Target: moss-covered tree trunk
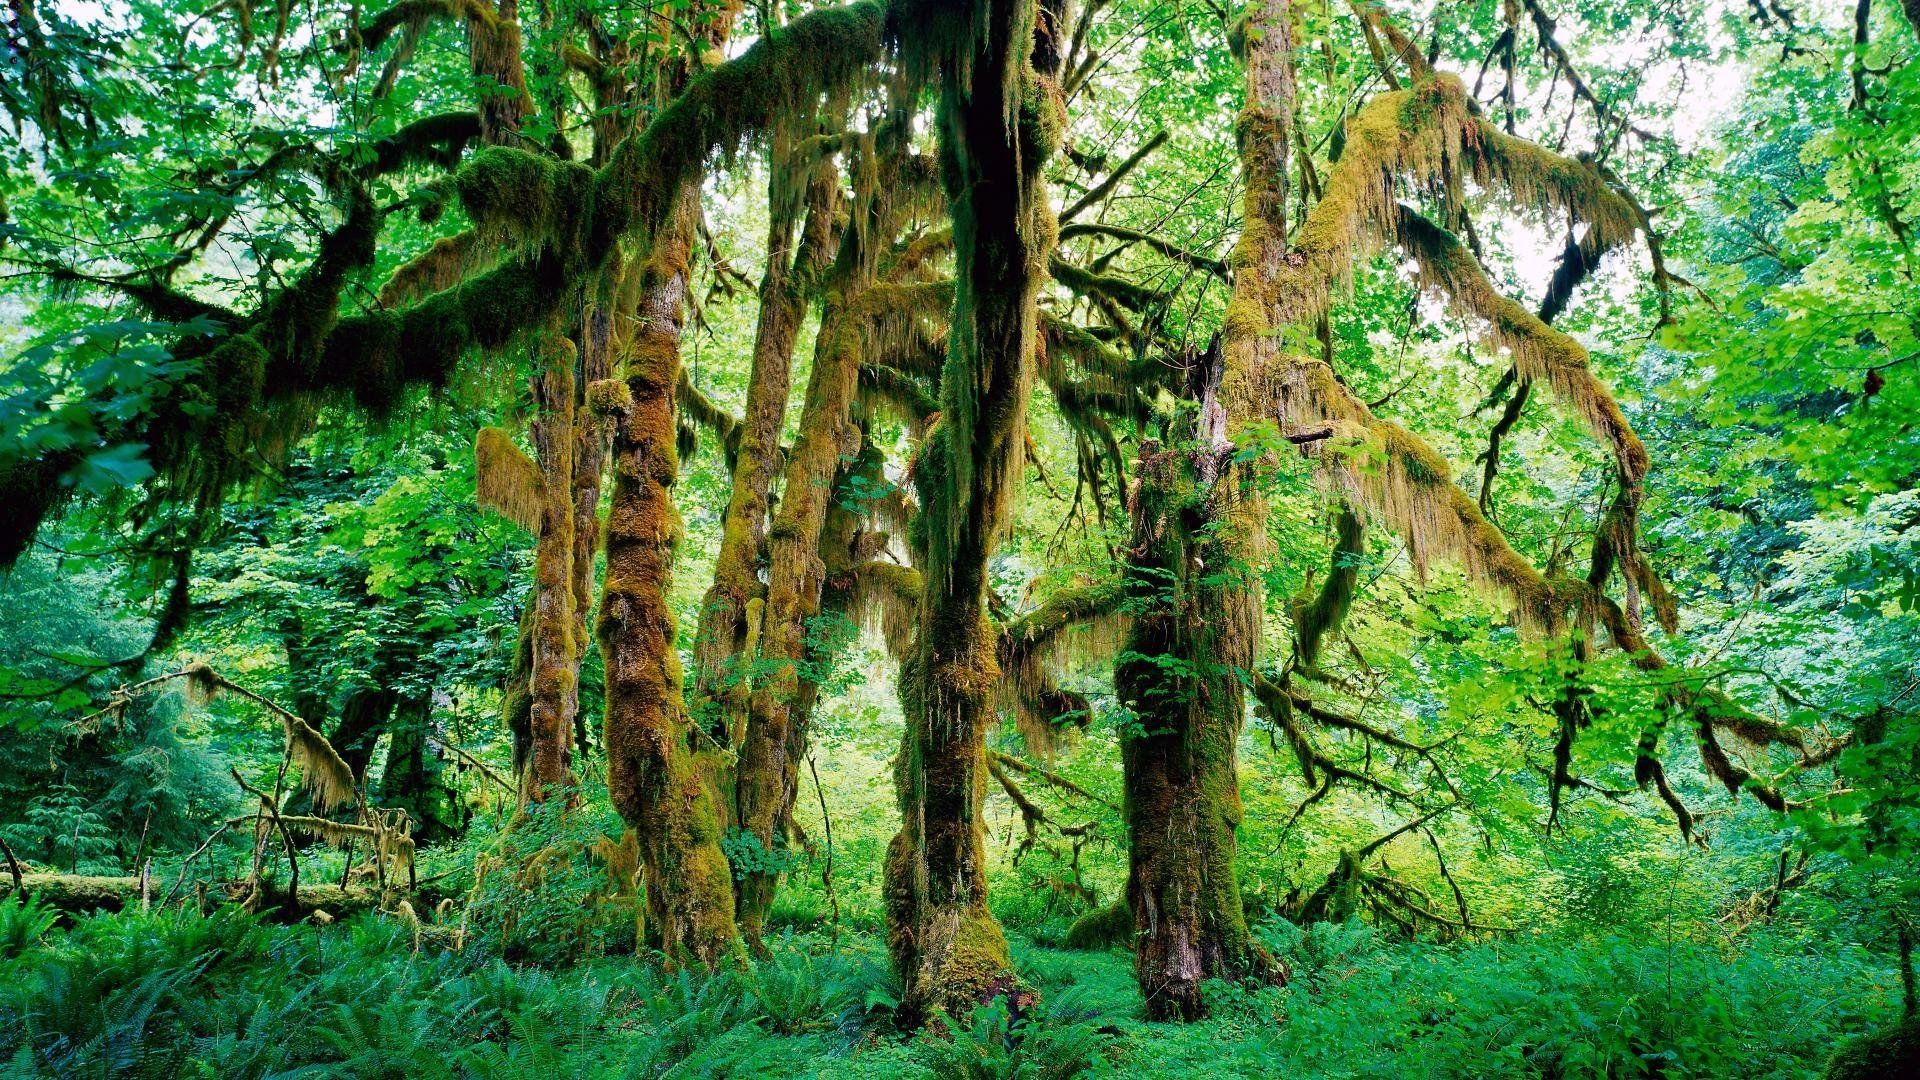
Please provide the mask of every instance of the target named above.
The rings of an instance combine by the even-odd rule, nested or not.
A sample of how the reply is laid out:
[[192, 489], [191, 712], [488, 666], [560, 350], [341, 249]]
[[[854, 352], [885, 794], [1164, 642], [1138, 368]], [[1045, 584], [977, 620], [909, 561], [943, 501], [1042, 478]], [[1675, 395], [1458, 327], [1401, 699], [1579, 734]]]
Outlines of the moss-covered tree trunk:
[[[573, 343], [550, 327], [530, 327], [536, 348], [531, 435], [540, 482], [537, 511], [534, 581], [518, 657], [525, 659], [526, 696], [523, 727], [519, 695], [509, 692], [507, 721], [515, 736], [521, 799], [542, 800], [550, 789], [572, 786], [571, 749], [577, 697], [580, 631], [576, 574], [578, 525], [574, 495], [579, 447], [576, 366], [578, 351]], [[533, 106], [527, 92], [517, 0], [497, 0], [490, 11], [484, 2], [467, 8], [469, 59], [477, 90], [481, 142], [487, 146], [519, 146], [519, 125]]]
[[350, 691], [342, 704], [339, 720], [328, 735], [329, 740], [358, 781], [364, 781], [380, 736], [387, 731], [390, 717], [396, 702], [396, 694], [382, 686], [360, 688]]
[[671, 496], [678, 469], [673, 402], [679, 375], [679, 349], [690, 277], [689, 257], [698, 215], [698, 186], [688, 185], [672, 221], [658, 236], [642, 272], [640, 317], [628, 358], [625, 381], [598, 384], [594, 402], [611, 420], [614, 476], [598, 634], [606, 671], [606, 744], [609, 790], [615, 806], [639, 837], [649, 914], [664, 949], [675, 961], [713, 967], [736, 949], [731, 872], [720, 845], [721, 828], [707, 769], [699, 759], [707, 736], [692, 724], [684, 704], [674, 616], [668, 598], [680, 520]]
[[450, 788], [444, 778], [444, 761], [431, 742], [432, 695], [402, 699], [396, 706], [389, 724], [389, 744], [385, 768], [381, 778], [378, 802], [382, 807], [405, 809], [413, 820], [413, 838], [420, 843], [436, 843], [456, 836], [465, 824], [465, 809], [457, 793]]
[[1214, 519], [1213, 490], [1202, 481], [1208, 447], [1164, 449], [1145, 443], [1133, 497], [1134, 525], [1126, 583], [1134, 618], [1115, 678], [1116, 696], [1133, 714], [1122, 738], [1125, 808], [1131, 846], [1127, 901], [1133, 916], [1136, 971], [1150, 1019], [1195, 1019], [1204, 1013], [1200, 987], [1206, 979], [1239, 978], [1263, 972], [1271, 965], [1248, 932], [1235, 872], [1236, 831], [1241, 819], [1236, 753], [1244, 705], [1243, 679], [1251, 667], [1258, 592], [1245, 564], [1237, 565]]
[[[831, 250], [839, 201], [839, 182], [832, 156], [795, 143], [793, 122], [783, 120], [775, 129], [772, 154], [774, 173], [769, 182], [769, 257], [763, 278], [744, 418], [735, 450], [732, 484], [712, 583], [704, 599], [695, 644], [696, 684], [691, 703], [696, 723], [742, 754], [737, 773], [721, 779], [734, 800], [734, 824], [739, 824], [738, 776], [748, 774], [747, 787], [758, 788], [752, 770], [766, 763], [760, 757], [749, 763], [749, 701], [758, 676], [758, 652], [769, 576], [768, 524], [773, 482], [781, 464], [781, 437], [791, 383], [792, 356], [807, 304]], [[748, 941], [754, 943], [772, 890], [749, 873], [736, 897]], [[814, 411], [811, 396], [801, 423], [803, 443]], [[764, 844], [772, 839], [755, 828]]]
[[[848, 309], [845, 285], [840, 283], [830, 292], [822, 319], [799, 430], [784, 471], [781, 501], [768, 538], [768, 581], [755, 680], [735, 783], [738, 828], [770, 854], [785, 843], [796, 764], [789, 745], [806, 737], [794, 725], [803, 682], [802, 664], [807, 655], [809, 627], [819, 613], [825, 570], [819, 550], [836, 474], [858, 450], [860, 436], [851, 419], [860, 363], [860, 329], [856, 314]], [[756, 941], [777, 885], [778, 871], [758, 866], [742, 872], [739, 905], [743, 934]]]
[[1273, 963], [1248, 932], [1235, 873], [1236, 833], [1241, 816], [1236, 748], [1245, 712], [1244, 687], [1258, 653], [1261, 603], [1256, 566], [1265, 545], [1265, 505], [1252, 476], [1254, 464], [1234, 452], [1235, 429], [1259, 415], [1259, 385], [1281, 343], [1268, 331], [1271, 288], [1285, 248], [1286, 167], [1293, 108], [1290, 0], [1265, 0], [1249, 13], [1246, 29], [1247, 98], [1238, 129], [1246, 192], [1246, 224], [1235, 258], [1235, 290], [1218, 355], [1210, 352], [1191, 384], [1199, 408], [1190, 446], [1145, 447], [1133, 499], [1134, 530], [1128, 575], [1138, 613], [1116, 679], [1116, 695], [1137, 714], [1122, 744], [1130, 848], [1129, 903], [1135, 923], [1136, 972], [1150, 1017], [1195, 1019], [1205, 1011], [1199, 988], [1206, 979], [1266, 975]]
[[989, 560], [1008, 523], [1023, 467], [1036, 334], [1035, 299], [1056, 240], [1056, 226], [1042, 186], [1041, 167], [1058, 143], [1063, 109], [1051, 78], [1034, 69], [1035, 5], [1029, 0], [985, 0], [956, 6], [955, 26], [927, 30], [960, 43], [943, 62], [938, 119], [942, 181], [950, 202], [956, 258], [955, 293], [942, 386], [942, 415], [913, 470], [921, 507], [914, 540], [921, 554], [924, 590], [914, 651], [903, 665], [901, 695], [907, 728], [897, 776], [904, 825], [890, 847], [886, 869], [890, 952], [906, 988], [905, 1010], [910, 1017], [938, 1008], [958, 1013], [1008, 987], [1012, 976], [1003, 933], [987, 907], [984, 827], [985, 731], [995, 714], [996, 645], [987, 610]]
[[533, 445], [541, 478], [532, 602], [528, 730], [532, 749], [522, 781], [522, 798], [540, 801], [553, 789], [572, 785], [571, 752], [578, 683], [577, 611], [574, 584], [575, 543], [574, 454], [577, 447], [575, 392], [575, 349], [566, 338], [550, 334], [542, 344], [534, 390]]

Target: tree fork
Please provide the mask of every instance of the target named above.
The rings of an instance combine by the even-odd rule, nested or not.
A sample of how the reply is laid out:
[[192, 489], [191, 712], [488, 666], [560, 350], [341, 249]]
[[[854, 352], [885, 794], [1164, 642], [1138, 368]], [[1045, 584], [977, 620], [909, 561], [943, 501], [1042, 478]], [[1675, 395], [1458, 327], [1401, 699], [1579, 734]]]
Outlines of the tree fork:
[[[833, 237], [840, 182], [830, 153], [807, 162], [792, 123], [783, 121], [775, 128], [769, 186], [769, 258], [763, 278], [745, 411], [735, 454], [731, 489], [713, 579], [704, 599], [694, 648], [698, 678], [691, 703], [696, 724], [740, 751], [751, 741], [750, 698], [768, 588], [761, 583], [761, 566], [768, 565], [768, 519], [772, 481], [780, 465], [780, 439], [791, 382], [792, 355], [809, 297]], [[736, 899], [748, 942], [756, 943], [766, 904], [749, 900], [763, 893], [770, 904], [771, 892], [744, 876]], [[744, 758], [726, 786], [736, 802], [742, 777], [754, 767]], [[801, 441], [807, 440], [808, 415], [803, 415]], [[765, 844], [772, 836], [754, 831]], [[798, 169], [799, 181], [787, 174]]]

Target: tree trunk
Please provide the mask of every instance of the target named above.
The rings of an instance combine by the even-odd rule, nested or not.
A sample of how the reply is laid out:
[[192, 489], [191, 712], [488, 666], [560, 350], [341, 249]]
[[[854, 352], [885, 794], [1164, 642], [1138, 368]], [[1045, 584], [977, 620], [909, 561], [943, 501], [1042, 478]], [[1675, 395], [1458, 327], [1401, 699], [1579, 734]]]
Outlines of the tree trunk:
[[389, 744], [385, 768], [381, 779], [378, 802], [381, 807], [405, 809], [413, 820], [413, 839], [420, 844], [436, 843], [456, 836], [465, 824], [464, 804], [444, 780], [443, 758], [430, 743], [432, 702], [430, 695], [399, 701], [389, 724]]
[[522, 780], [523, 799], [543, 800], [550, 789], [570, 787], [573, 710], [577, 705], [579, 651], [575, 637], [577, 624], [574, 585], [575, 537], [574, 454], [577, 444], [575, 417], [575, 349], [568, 339], [552, 334], [542, 343], [541, 369], [535, 381], [533, 439], [542, 480], [533, 599], [529, 730], [531, 734], [531, 759]]
[[[798, 436], [788, 458], [779, 508], [769, 537], [769, 580], [758, 648], [757, 676], [736, 779], [737, 826], [770, 852], [785, 840], [795, 763], [788, 753], [790, 742], [804, 743], [805, 732], [794, 728], [794, 709], [802, 690], [802, 661], [807, 657], [809, 624], [819, 613], [825, 573], [819, 547], [837, 473], [858, 448], [859, 433], [851, 418], [861, 355], [859, 322], [847, 305], [844, 287], [829, 295], [822, 321]], [[743, 934], [756, 942], [777, 886], [778, 872], [752, 868], [741, 874], [740, 910]]]
[[1269, 331], [1272, 288], [1286, 246], [1286, 168], [1294, 99], [1290, 0], [1266, 0], [1251, 12], [1246, 33], [1247, 101], [1239, 125], [1247, 223], [1234, 258], [1236, 281], [1219, 352], [1209, 351], [1192, 388], [1199, 407], [1192, 445], [1166, 449], [1144, 443], [1134, 503], [1129, 583], [1138, 610], [1124, 662], [1116, 667], [1116, 696], [1137, 714], [1122, 744], [1131, 857], [1128, 896], [1136, 933], [1136, 972], [1150, 1018], [1195, 1020], [1205, 1012], [1199, 989], [1206, 979], [1271, 975], [1276, 968], [1248, 931], [1235, 871], [1236, 831], [1241, 817], [1236, 749], [1245, 711], [1244, 686], [1258, 652], [1262, 606], [1255, 569], [1265, 547], [1265, 505], [1249, 463], [1234, 454], [1233, 436], [1240, 425], [1260, 415], [1260, 382], [1282, 344]]
[[950, 202], [956, 257], [956, 287], [942, 387], [942, 414], [913, 471], [922, 510], [916, 530], [925, 586], [915, 650], [903, 666], [901, 694], [907, 728], [897, 776], [904, 825], [890, 847], [886, 870], [890, 952], [905, 985], [904, 1011], [910, 1019], [937, 1008], [957, 1015], [1010, 987], [1012, 978], [1004, 935], [985, 904], [984, 733], [994, 714], [992, 692], [999, 675], [987, 608], [988, 562], [1008, 523], [1023, 468], [1037, 319], [1035, 301], [1057, 233], [1039, 170], [1057, 144], [1063, 120], [1057, 88], [1032, 66], [1036, 6], [1029, 0], [987, 0], [953, 14], [960, 26], [929, 28], [928, 35], [960, 41], [964, 55], [944, 58], [938, 114], [941, 172]]
[[703, 601], [695, 644], [696, 686], [691, 704], [698, 724], [730, 745], [739, 746], [746, 722], [756, 626], [750, 626], [749, 606], [764, 595], [767, 532], [772, 483], [780, 465], [781, 437], [791, 385], [792, 356], [806, 307], [831, 244], [840, 184], [832, 154], [809, 164], [796, 144], [792, 123], [783, 120], [776, 125], [770, 157], [768, 259], [759, 292], [759, 308], [744, 416], [734, 457], [731, 488], [712, 582]]
[[1127, 903], [1133, 915], [1137, 975], [1150, 1019], [1196, 1019], [1205, 1013], [1200, 988], [1205, 979], [1239, 978], [1267, 971], [1271, 963], [1248, 932], [1235, 872], [1236, 830], [1241, 819], [1236, 750], [1244, 707], [1242, 680], [1252, 663], [1250, 628], [1258, 614], [1255, 581], [1214, 536], [1211, 491], [1197, 483], [1203, 470], [1194, 459], [1210, 451], [1161, 450], [1147, 441], [1133, 498], [1135, 526], [1128, 570], [1129, 606], [1135, 613], [1124, 656], [1115, 673], [1116, 698], [1134, 713], [1122, 739], [1125, 809], [1131, 843]]
[[526, 773], [531, 764], [533, 743], [531, 723], [531, 694], [533, 626], [534, 607], [530, 596], [519, 620], [512, 664], [502, 686], [502, 718], [511, 740], [513, 775], [518, 778]]
[[668, 228], [658, 235], [643, 273], [641, 310], [625, 383], [596, 389], [595, 398], [613, 419], [613, 500], [606, 530], [606, 571], [597, 631], [606, 669], [608, 784], [613, 803], [640, 838], [649, 914], [669, 958], [713, 967], [737, 948], [730, 869], [720, 846], [721, 834], [715, 800], [695, 740], [707, 740], [686, 715], [669, 590], [680, 521], [670, 493], [678, 472], [673, 404], [679, 377], [679, 346], [690, 275], [688, 261], [698, 213], [698, 185], [688, 184]]
[[390, 716], [395, 706], [396, 695], [386, 688], [362, 688], [350, 692], [342, 706], [340, 719], [327, 738], [351, 771], [356, 781], [364, 783], [369, 765], [380, 735], [388, 729]]

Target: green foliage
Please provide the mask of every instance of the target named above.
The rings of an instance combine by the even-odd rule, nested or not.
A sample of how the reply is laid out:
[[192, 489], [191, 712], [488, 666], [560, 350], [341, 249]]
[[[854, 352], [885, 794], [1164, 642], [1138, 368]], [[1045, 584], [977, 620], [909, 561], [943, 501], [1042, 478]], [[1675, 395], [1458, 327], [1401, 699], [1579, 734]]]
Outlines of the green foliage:
[[778, 837], [770, 849], [750, 832], [733, 827], [721, 841], [720, 845], [737, 879], [750, 874], [785, 874], [800, 865], [800, 854], [789, 849], [783, 837]]
[[37, 898], [14, 895], [0, 903], [0, 961], [11, 961], [39, 944], [58, 919], [59, 913], [55, 910], [42, 905]]
[[494, 829], [471, 831], [463, 841], [464, 853], [457, 865], [471, 882], [462, 917], [475, 939], [470, 948], [514, 961], [550, 967], [608, 954], [632, 954], [640, 944], [634, 939], [641, 904], [631, 884], [610, 881], [610, 866], [595, 850], [620, 836], [624, 828], [601, 788], [577, 792], [585, 805], [569, 806], [565, 796], [525, 804]]
[[1829, 1064], [1824, 1076], [1828, 1080], [1873, 1080], [1911, 1075], [1920, 1068], [1920, 1018], [1907, 1017], [1880, 1030], [1849, 1041]]
[[1065, 991], [1042, 1005], [1039, 1013], [1029, 1016], [1017, 1002], [1003, 997], [975, 1008], [964, 1024], [937, 1022], [918, 1042], [919, 1058], [938, 1080], [1062, 1080], [1087, 1074], [1100, 1060], [1107, 1039], [1094, 1024], [1099, 1012], [1089, 1009], [1082, 997]]

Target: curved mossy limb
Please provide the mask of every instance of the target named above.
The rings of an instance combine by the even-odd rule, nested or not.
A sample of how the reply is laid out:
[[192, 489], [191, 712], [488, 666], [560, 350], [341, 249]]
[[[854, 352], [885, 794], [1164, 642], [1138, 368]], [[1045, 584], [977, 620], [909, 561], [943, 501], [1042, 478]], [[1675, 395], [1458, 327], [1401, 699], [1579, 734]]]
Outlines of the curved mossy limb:
[[[21, 882], [25, 896], [48, 907], [73, 915], [126, 910], [141, 904], [141, 883], [139, 877], [108, 877], [50, 873], [24, 873]], [[378, 909], [384, 900], [380, 890], [304, 884], [298, 887], [298, 911], [307, 912], [322, 910], [335, 914]], [[208, 892], [204, 899], [209, 904], [239, 903], [248, 898], [234, 882], [229, 888]], [[157, 905], [168, 898], [174, 883], [169, 879], [154, 877], [148, 881], [148, 902]], [[11, 876], [0, 871], [0, 903], [11, 903], [14, 884]], [[196, 903], [195, 895], [175, 895], [171, 902], [177, 905]]]
[[[647, 240], [671, 211], [674, 191], [719, 149], [731, 152], [768, 127], [771, 120], [864, 73], [883, 57], [888, 39], [889, 7], [866, 1], [801, 15], [742, 54], [699, 75], [644, 128], [621, 140], [584, 187], [587, 220], [570, 233], [569, 249], [529, 251], [400, 310], [375, 309], [342, 316], [340, 301], [348, 276], [373, 265], [381, 212], [362, 191], [347, 194], [343, 224], [326, 235], [310, 268], [222, 338], [182, 340], [174, 359], [200, 361], [198, 372], [178, 381], [153, 412], [100, 433], [106, 444], [143, 443], [161, 481], [149, 490], [170, 504], [210, 514], [228, 490], [251, 475], [256, 463], [304, 435], [320, 402], [347, 399], [375, 411], [390, 408], [413, 386], [444, 386], [469, 350], [501, 350], [529, 328], [546, 326], [566, 314], [588, 276], [602, 269], [624, 240]], [[0, 566], [16, 560], [46, 517], [60, 509], [64, 489], [57, 481], [80, 463], [77, 455], [39, 463], [0, 459]], [[518, 54], [504, 27], [481, 50]], [[505, 94], [500, 108], [523, 108], [519, 95]], [[482, 117], [482, 132], [495, 133], [500, 125]]]

